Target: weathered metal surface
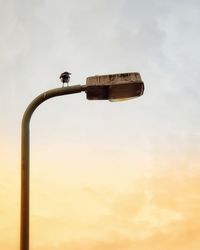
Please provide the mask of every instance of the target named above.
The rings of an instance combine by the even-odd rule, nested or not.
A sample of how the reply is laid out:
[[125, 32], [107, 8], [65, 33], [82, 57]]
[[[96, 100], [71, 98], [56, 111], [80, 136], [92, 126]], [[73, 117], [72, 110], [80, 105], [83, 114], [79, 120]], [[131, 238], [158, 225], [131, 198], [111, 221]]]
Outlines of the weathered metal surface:
[[139, 73], [135, 72], [136, 73], [125, 73], [117, 74], [103, 75], [99, 75], [88, 77], [86, 80], [86, 86], [107, 86], [119, 84], [126, 84], [132, 82], [134, 83], [138, 82], [142, 82], [142, 80]]
[[86, 89], [87, 99], [90, 100], [116, 100], [120, 99], [120, 100], [124, 99], [137, 97], [142, 95], [144, 91], [144, 83], [143, 83], [139, 73], [120, 73], [122, 74], [100, 75], [92, 76], [87, 78], [86, 81]]

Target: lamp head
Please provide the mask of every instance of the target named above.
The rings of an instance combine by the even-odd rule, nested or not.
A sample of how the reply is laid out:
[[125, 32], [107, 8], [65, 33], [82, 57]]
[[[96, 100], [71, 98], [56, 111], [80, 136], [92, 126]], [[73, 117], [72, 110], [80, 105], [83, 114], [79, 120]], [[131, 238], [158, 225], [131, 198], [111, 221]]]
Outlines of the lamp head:
[[130, 99], [141, 96], [143, 94], [144, 90], [144, 83], [143, 83], [139, 73], [121, 73], [123, 74], [102, 75], [92, 76], [87, 78], [86, 81], [86, 89], [87, 99], [92, 100], [101, 100], [120, 101]]

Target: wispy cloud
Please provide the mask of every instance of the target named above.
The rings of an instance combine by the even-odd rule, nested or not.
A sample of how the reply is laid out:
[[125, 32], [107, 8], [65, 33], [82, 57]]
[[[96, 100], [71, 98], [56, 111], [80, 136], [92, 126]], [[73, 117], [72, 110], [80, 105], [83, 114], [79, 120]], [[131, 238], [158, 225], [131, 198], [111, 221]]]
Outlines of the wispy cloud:
[[[200, 243], [198, 239], [199, 225], [199, 188], [200, 136], [199, 83], [200, 5], [199, 1], [193, 0], [174, 1], [144, 0], [125, 1], [121, 0], [86, 0], [81, 2], [77, 0], [43, 1], [8, 0], [0, 3], [0, 26], [1, 30], [0, 51], [0, 118], [1, 183], [0, 188], [0, 236], [0, 249], [15, 249], [18, 235], [19, 185], [19, 140], [21, 116], [28, 103], [39, 93], [47, 89], [59, 86], [58, 77], [63, 70], [72, 71], [72, 84], [84, 84], [87, 76], [95, 74], [135, 71], [139, 71], [145, 83], [145, 96], [133, 103], [108, 104], [104, 102], [85, 102], [83, 95], [57, 99], [41, 107], [35, 115], [31, 129], [31, 155], [32, 201], [32, 220], [31, 243], [35, 249], [74, 249], [144, 250], [148, 249], [195, 250], [199, 249]], [[64, 191], [61, 196], [59, 189]]]

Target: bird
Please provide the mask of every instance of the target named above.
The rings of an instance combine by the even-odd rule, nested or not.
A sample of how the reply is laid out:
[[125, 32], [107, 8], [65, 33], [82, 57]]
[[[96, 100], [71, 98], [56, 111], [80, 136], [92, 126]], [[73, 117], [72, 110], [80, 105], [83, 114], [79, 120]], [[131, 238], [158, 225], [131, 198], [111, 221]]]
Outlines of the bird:
[[64, 72], [59, 76], [61, 77], [59, 77], [62, 83], [63, 83], [62, 87], [64, 87], [64, 84], [67, 83], [67, 87], [70, 80], [70, 75], [72, 74], [68, 72]]

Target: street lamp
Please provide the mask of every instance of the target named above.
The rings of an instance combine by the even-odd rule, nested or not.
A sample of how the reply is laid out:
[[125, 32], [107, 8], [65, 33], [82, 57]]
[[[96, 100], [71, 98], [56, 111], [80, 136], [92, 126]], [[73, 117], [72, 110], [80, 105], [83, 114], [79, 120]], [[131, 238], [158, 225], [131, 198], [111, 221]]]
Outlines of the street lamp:
[[142, 81], [139, 73], [125, 73], [121, 74], [118, 74], [94, 76], [86, 78], [86, 83], [87, 89], [86, 91], [87, 95], [87, 99], [92, 100], [106, 100], [115, 101], [131, 99], [135, 97], [137, 97], [143, 94], [144, 89], [144, 85]]
[[73, 94], [78, 93], [83, 91], [87, 94], [87, 99], [92, 100], [111, 100], [109, 101], [126, 100], [132, 98], [137, 97], [142, 95], [144, 90], [144, 85], [142, 81], [139, 73], [122, 73], [124, 74], [100, 75], [94, 76], [86, 78], [86, 85], [76, 85], [68, 87], [63, 87], [50, 90], [43, 93], [38, 96], [30, 103], [25, 112], [23, 116], [22, 122], [21, 141], [21, 206], [20, 229], [20, 250], [29, 250], [29, 191], [30, 187], [29, 180], [29, 170], [30, 148], [30, 135], [29, 130], [30, 120], [33, 113], [38, 106], [42, 103], [48, 99], [58, 96]]

